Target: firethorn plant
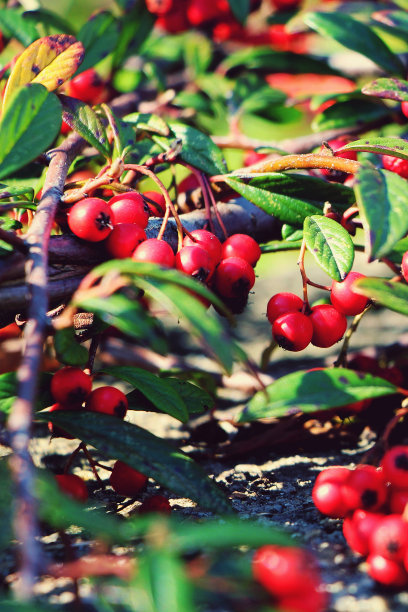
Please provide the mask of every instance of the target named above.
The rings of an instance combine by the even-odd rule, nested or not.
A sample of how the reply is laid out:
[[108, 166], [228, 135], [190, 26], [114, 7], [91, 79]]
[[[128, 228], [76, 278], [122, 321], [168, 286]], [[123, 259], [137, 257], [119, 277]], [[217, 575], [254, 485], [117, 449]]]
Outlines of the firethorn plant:
[[[322, 612], [332, 605], [319, 572], [317, 555], [280, 528], [238, 516], [242, 503], [207, 475], [195, 459], [237, 457], [278, 441], [292, 453], [328, 435], [357, 444], [362, 431], [374, 444], [358, 466], [334, 465], [320, 473], [311, 491], [316, 513], [343, 520], [343, 536], [353, 552], [365, 556], [368, 574], [378, 583], [397, 589], [408, 586], [407, 515], [408, 489], [406, 345], [403, 333], [389, 346], [368, 347], [353, 355], [354, 334], [382, 308], [408, 316], [408, 167], [406, 58], [399, 53], [407, 38], [397, 1], [384, 12], [370, 5], [362, 18], [359, 2], [337, 11], [338, 3], [248, 0], [115, 0], [114, 7], [94, 13], [82, 2], [81, 25], [51, 11], [22, 11], [9, 3], [0, 13], [1, 38], [0, 199], [0, 407], [2, 426], [0, 525], [0, 557], [12, 560], [5, 583], [14, 589], [0, 590], [0, 609], [62, 609], [35, 584], [45, 576], [73, 580], [77, 608], [83, 608], [81, 577], [113, 575], [117, 580], [86, 590], [92, 608], [131, 611], [135, 593], [153, 609], [189, 611], [212, 608], [220, 584], [226, 609], [235, 610], [239, 592], [254, 612], [272, 608], [284, 612]], [[247, 401], [223, 430], [217, 421], [234, 368], [247, 369], [251, 381]], [[239, 346], [235, 337], [247, 333], [245, 312], [256, 306], [259, 310], [257, 336], [264, 347], [259, 360]], [[183, 449], [140, 426], [144, 411], [155, 425], [161, 414], [182, 428]], [[334, 63], [339, 44], [370, 59], [355, 70]], [[188, 521], [187, 499], [224, 521]], [[267, 272], [274, 274], [277, 251], [286, 281], [268, 280], [267, 295], [260, 296]], [[52, 449], [30, 453], [44, 434]], [[296, 353], [321, 361], [308, 369]], [[228, 577], [215, 578], [228, 554]], [[297, 255], [294, 284], [289, 250]], [[274, 381], [266, 386], [261, 370]]]

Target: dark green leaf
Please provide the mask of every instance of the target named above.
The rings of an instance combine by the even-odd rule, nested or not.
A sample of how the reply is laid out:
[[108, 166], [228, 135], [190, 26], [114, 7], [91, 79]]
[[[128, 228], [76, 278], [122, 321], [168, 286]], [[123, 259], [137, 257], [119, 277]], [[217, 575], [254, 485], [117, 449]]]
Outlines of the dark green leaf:
[[163, 136], [170, 136], [170, 129], [166, 122], [159, 116], [154, 114], [135, 112], [125, 116], [123, 120], [134, 127], [138, 133], [146, 132]]
[[141, 46], [149, 36], [153, 28], [155, 22], [156, 16], [148, 10], [144, 2], [135, 2], [132, 0], [127, 0], [126, 13], [119, 19], [120, 34], [113, 56], [113, 66], [122, 66], [125, 58], [133, 55], [137, 55]]
[[0, 178], [5, 177], [33, 160], [47, 149], [59, 132], [61, 124], [61, 108], [58, 100], [54, 94], [48, 92], [46, 88], [39, 84], [29, 84], [17, 90], [13, 95], [0, 121]]
[[367, 95], [386, 99], [390, 99], [400, 101], [408, 101], [408, 81], [395, 78], [379, 78], [363, 86], [362, 92]]
[[25, 48], [33, 42], [39, 37], [36, 27], [32, 22], [24, 17], [18, 9], [6, 8], [8, 9], [0, 9], [0, 29], [7, 38], [14, 38], [20, 42]]
[[391, 310], [395, 311], [404, 315], [408, 315], [408, 286], [400, 282], [392, 282], [388, 279], [378, 278], [366, 278], [357, 280], [353, 286], [353, 290], [366, 296], [372, 299]]
[[[4, 422], [8, 414], [10, 413], [17, 398], [17, 378], [15, 372], [7, 372], [9, 373], [0, 374], [0, 422]], [[35, 408], [39, 410], [51, 405], [54, 401], [49, 391], [50, 381], [51, 375], [47, 373], [43, 373], [40, 378], [39, 383], [39, 390]]]
[[387, 258], [394, 262], [394, 263], [401, 264], [402, 260], [402, 257], [407, 250], [408, 252], [408, 237], [403, 238], [396, 243], [393, 248], [388, 254]]
[[179, 123], [171, 122], [170, 126], [175, 136], [182, 141], [182, 150], [180, 156], [183, 160], [198, 169], [211, 175], [214, 175], [226, 172], [226, 167], [222, 152], [213, 142], [210, 137], [201, 132], [195, 128]]
[[197, 92], [180, 91], [174, 98], [172, 103], [183, 108], [192, 108], [197, 111], [208, 112], [210, 105], [209, 101], [201, 94]]
[[408, 231], [408, 195], [406, 187], [406, 180], [393, 172], [372, 168], [371, 165], [362, 164], [357, 173], [355, 188], [356, 198], [366, 236], [366, 252], [370, 259], [380, 258], [387, 255], [399, 239], [403, 237]]
[[24, 603], [20, 601], [0, 600], [0, 605], [2, 612], [59, 612], [58, 607], [56, 610], [55, 606], [49, 606], [45, 604]]
[[203, 389], [188, 381], [172, 377], [166, 377], [165, 379], [183, 399], [186, 405], [189, 414], [199, 414], [207, 411], [214, 407], [215, 401], [212, 396]]
[[275, 240], [267, 243], [263, 245], [261, 245], [261, 249], [262, 253], [272, 253], [290, 250], [299, 250], [302, 244], [301, 240], [291, 242], [286, 240], [278, 241], [280, 240]]
[[[108, 367], [104, 367], [102, 371], [119, 379], [127, 382], [136, 388], [137, 392], [144, 396], [159, 410], [170, 415], [184, 423], [188, 421], [188, 412], [184, 400], [176, 388], [166, 379], [161, 378], [157, 375], [137, 367], [129, 366], [112, 366]], [[133, 399], [128, 396], [128, 401]]]
[[[9, 186], [2, 184], [0, 186], [0, 200], [26, 195], [31, 201], [34, 196], [34, 189], [30, 187], [26, 186]], [[19, 207], [24, 207], [31, 208], [31, 204], [22, 200], [19, 204]]]
[[63, 95], [60, 95], [64, 110], [63, 117], [65, 122], [81, 136], [92, 146], [96, 148], [104, 157], [110, 157], [110, 152], [108, 140], [105, 129], [99, 118], [90, 106], [78, 99]]
[[337, 221], [324, 216], [320, 215], [307, 217], [304, 223], [304, 238], [308, 249], [314, 257], [321, 268], [333, 279], [337, 281], [342, 281], [351, 269], [354, 261], [354, 245], [349, 233]]
[[[42, 24], [48, 28], [52, 28], [55, 33], [64, 33], [72, 35], [75, 35], [75, 32], [68, 21], [59, 15], [46, 9], [38, 9], [36, 10], [25, 11], [23, 15], [24, 20], [30, 21], [34, 24]], [[46, 31], [48, 35], [50, 32]]]
[[364, 151], [374, 153], [378, 153], [384, 155], [390, 155], [408, 160], [408, 142], [400, 138], [390, 137], [376, 137], [372, 138], [370, 137], [350, 142], [339, 150]]
[[400, 0], [394, 3], [397, 4], [405, 4], [404, 8], [406, 9], [405, 11], [395, 10], [390, 10], [378, 11], [372, 16], [375, 20], [388, 26], [391, 26], [393, 30], [397, 32], [406, 33], [408, 32], [408, 15], [406, 11], [408, 8], [408, 3], [404, 0]]
[[357, 125], [362, 126], [381, 119], [387, 116], [391, 111], [386, 107], [368, 100], [354, 99], [343, 102], [339, 102], [327, 108], [313, 119], [312, 124], [312, 129], [317, 132], [319, 131], [350, 127]]
[[2, 551], [9, 546], [13, 534], [12, 525], [12, 512], [13, 506], [12, 483], [11, 477], [8, 464], [8, 457], [3, 456], [0, 460], [0, 475], [1, 489], [2, 493], [0, 497], [0, 550]]
[[228, 0], [230, 5], [231, 10], [235, 17], [240, 23], [244, 24], [249, 14], [250, 10], [250, 0]]
[[343, 368], [331, 368], [322, 370], [293, 372], [279, 379], [267, 387], [266, 391], [257, 392], [250, 401], [239, 417], [239, 422], [245, 422], [263, 418], [290, 416], [299, 412], [312, 413], [318, 410], [328, 409], [342, 406], [365, 399], [395, 394], [398, 390], [392, 383], [371, 375]]
[[266, 85], [267, 86], [260, 87], [248, 95], [242, 100], [240, 108], [242, 112], [257, 114], [272, 105], [279, 104], [283, 104], [286, 98], [286, 94], [279, 90], [271, 88], [270, 86]]
[[135, 133], [130, 125], [115, 115], [115, 114], [108, 106], [104, 105], [103, 109], [106, 115], [113, 135], [114, 147], [114, 153], [113, 158], [115, 159], [119, 157], [123, 159], [124, 150], [135, 145], [136, 138], [135, 137]]
[[64, 364], [74, 366], [83, 366], [87, 363], [88, 357], [88, 351], [85, 347], [80, 345], [76, 339], [75, 333], [73, 327], [57, 330], [54, 337], [54, 346], [56, 351], [57, 359]]
[[82, 27], [78, 33], [77, 38], [83, 43], [85, 50], [85, 55], [82, 63], [76, 73], [78, 74], [92, 67], [114, 50], [119, 38], [119, 30], [118, 23], [111, 13], [104, 11], [93, 15]]
[[303, 230], [292, 226], [288, 224], [283, 224], [282, 227], [281, 231], [282, 237], [285, 241], [293, 242], [294, 241], [301, 241], [303, 238]]
[[213, 50], [212, 49], [212, 45], [208, 37], [198, 32], [193, 30], [185, 36], [184, 54], [184, 58], [192, 78], [194, 78], [207, 70], [211, 62]]
[[137, 426], [119, 419], [113, 416], [101, 413], [85, 412], [56, 411], [44, 417], [75, 436], [96, 448], [109, 458], [122, 460], [133, 468], [146, 474], [171, 491], [183, 497], [188, 497], [198, 502], [202, 508], [218, 513], [231, 513], [231, 507], [221, 490], [211, 481], [194, 461], [177, 449], [173, 448], [165, 441]]
[[319, 12], [306, 14], [303, 21], [311, 28], [323, 36], [334, 39], [348, 49], [355, 51], [367, 57], [386, 71], [400, 75], [405, 75], [405, 69], [402, 63], [396, 54], [392, 52], [379, 36], [368, 26], [350, 16], [337, 11], [335, 12]]

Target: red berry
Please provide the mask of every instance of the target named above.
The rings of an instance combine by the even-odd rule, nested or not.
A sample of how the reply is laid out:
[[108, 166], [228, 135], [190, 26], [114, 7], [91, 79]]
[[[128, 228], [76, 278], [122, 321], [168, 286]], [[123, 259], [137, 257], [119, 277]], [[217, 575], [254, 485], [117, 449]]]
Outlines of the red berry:
[[68, 91], [69, 95], [89, 104], [96, 104], [100, 102], [106, 91], [105, 83], [98, 73], [96, 72], [94, 68], [89, 68], [73, 78], [68, 84]]
[[280, 316], [289, 312], [300, 312], [303, 306], [303, 300], [295, 294], [288, 292], [282, 292], [277, 294], [276, 294], [269, 299], [267, 306], [267, 318], [271, 324]]
[[171, 507], [169, 502], [167, 498], [161, 495], [157, 494], [149, 497], [145, 499], [137, 511], [142, 514], [149, 513], [158, 513], [167, 515], [171, 513]]
[[381, 463], [385, 479], [390, 482], [394, 486], [404, 489], [404, 488], [408, 489], [408, 445], [397, 445], [386, 452], [383, 457]]
[[327, 610], [328, 598], [327, 593], [319, 589], [320, 584], [312, 582], [308, 590], [297, 595], [295, 595], [284, 597], [279, 600], [279, 606], [277, 609], [283, 612], [324, 612]]
[[129, 497], [134, 497], [143, 490], [146, 486], [148, 479], [146, 476], [123, 462], [118, 460], [114, 465], [112, 472], [109, 479], [110, 484], [117, 494]]
[[402, 514], [404, 511], [408, 503], [408, 489], [399, 489], [391, 487], [388, 503], [391, 513], [398, 514]]
[[185, 246], [180, 249], [176, 256], [175, 264], [177, 269], [193, 277], [202, 282], [208, 281], [213, 274], [215, 266], [208, 252], [197, 244], [198, 245]]
[[61, 404], [80, 406], [90, 393], [92, 388], [92, 378], [78, 367], [69, 366], [65, 366], [54, 374], [51, 380], [51, 392], [55, 401]]
[[189, 236], [185, 236], [183, 240], [183, 246], [190, 246], [194, 244], [197, 244], [209, 252], [210, 255], [213, 260], [215, 265], [220, 261], [222, 252], [222, 245], [219, 239], [211, 232], [207, 230], [198, 229], [193, 231], [189, 234], [195, 239], [193, 241]]
[[280, 10], [291, 10], [295, 8], [300, 4], [300, 0], [272, 0], [272, 5], [275, 9]]
[[113, 224], [115, 225], [121, 223], [134, 223], [138, 225], [143, 229], [147, 227], [149, 216], [149, 209], [140, 193], [134, 192], [127, 192], [127, 193], [115, 195], [110, 199], [108, 203], [111, 208], [113, 216]]
[[401, 266], [401, 271], [404, 278], [407, 283], [408, 281], [408, 251], [407, 251], [403, 254]]
[[347, 328], [347, 321], [346, 316], [330, 305], [322, 305], [314, 306], [310, 315], [309, 316], [313, 326], [313, 334], [311, 342], [315, 346], [323, 348], [330, 347], [341, 339]]
[[[151, 216], [162, 217], [164, 216], [166, 209], [166, 202], [164, 196], [161, 192], [151, 191], [146, 191], [142, 194], [148, 207]], [[148, 201], [151, 200], [152, 202]]]
[[112, 214], [110, 206], [104, 200], [95, 197], [91, 197], [80, 200], [72, 206], [68, 213], [67, 218], [69, 227], [74, 234], [80, 238], [88, 241], [95, 242], [101, 241], [107, 237], [111, 231], [112, 227]]
[[145, 0], [147, 10], [152, 13], [160, 15], [163, 15], [167, 13], [172, 9], [174, 4], [174, 0]]
[[391, 171], [399, 175], [404, 178], [408, 178], [408, 160], [403, 159], [389, 155], [383, 155], [382, 157], [384, 169]]
[[68, 123], [66, 123], [63, 119], [61, 126], [60, 131], [62, 135], [65, 135], [72, 131], [72, 129]]
[[301, 312], [290, 312], [280, 316], [274, 321], [272, 328], [272, 333], [275, 340], [281, 347], [287, 350], [297, 352], [302, 350], [308, 346], [311, 341], [313, 333], [313, 325], [309, 318]]
[[353, 551], [361, 555], [366, 556], [369, 552], [369, 546], [371, 534], [375, 528], [381, 521], [384, 515], [378, 513], [368, 512], [364, 510], [358, 509], [345, 518], [343, 524], [343, 534], [348, 544]]
[[[328, 143], [333, 152], [335, 157], [339, 157], [352, 160], [357, 160], [357, 153], [354, 151], [346, 151], [337, 153], [337, 150], [341, 148], [346, 145], [349, 141], [349, 139], [345, 137], [341, 138], [335, 139], [328, 141]], [[322, 168], [320, 171], [322, 175], [331, 181], [342, 183], [346, 180], [349, 175], [343, 171], [332, 169], [328, 169]], [[327, 149], [323, 144], [319, 152], [328, 153]]]
[[255, 274], [251, 265], [246, 261], [239, 257], [228, 257], [221, 260], [215, 271], [214, 278], [214, 287], [221, 296], [227, 298], [238, 298], [249, 293], [255, 282]]
[[370, 552], [395, 561], [403, 561], [408, 547], [408, 526], [406, 521], [398, 514], [390, 514], [381, 518], [381, 521], [377, 524], [372, 532], [370, 539]]
[[408, 118], [408, 101], [405, 101], [401, 102], [401, 110], [404, 116]]
[[342, 486], [343, 497], [350, 510], [361, 509], [375, 512], [381, 508], [386, 501], [387, 493], [386, 485], [382, 470], [371, 465], [367, 465], [359, 464], [351, 473], [348, 479]]
[[342, 518], [346, 516], [349, 510], [347, 505], [344, 500], [342, 492], [342, 488], [340, 484], [335, 482], [324, 482], [321, 484], [315, 484], [312, 491], [312, 499], [316, 508], [323, 514], [335, 518]]
[[152, 238], [144, 241], [136, 248], [132, 256], [132, 260], [155, 263], [162, 266], [169, 267], [174, 267], [175, 261], [175, 256], [173, 251], [169, 244], [162, 240]]
[[72, 474], [62, 474], [58, 475], [55, 475], [56, 482], [61, 490], [72, 498], [82, 502], [85, 502], [88, 498], [89, 494], [88, 493], [87, 487], [83, 479], [76, 475]]
[[408, 574], [400, 563], [386, 558], [380, 555], [372, 554], [367, 557], [367, 573], [375, 580], [381, 584], [392, 587], [399, 588], [404, 587], [408, 585]]
[[333, 281], [331, 289], [331, 301], [333, 306], [340, 312], [347, 316], [354, 316], [361, 313], [366, 307], [369, 301], [368, 298], [353, 291], [352, 286], [354, 281], [360, 278], [366, 278], [363, 274], [355, 272], [350, 272], [343, 282]]
[[351, 472], [349, 468], [342, 466], [330, 466], [321, 471], [316, 478], [315, 485], [319, 485], [328, 482], [339, 484], [346, 482]]
[[140, 226], [134, 223], [121, 223], [115, 226], [107, 239], [106, 244], [107, 249], [113, 258], [119, 258], [117, 259], [131, 257], [137, 246], [146, 239], [146, 233]]
[[245, 259], [251, 266], [255, 266], [261, 255], [261, 250], [257, 242], [251, 237], [245, 234], [234, 234], [227, 238], [222, 245], [222, 259], [233, 256]]
[[100, 412], [113, 415], [121, 418], [125, 417], [128, 407], [128, 401], [125, 394], [115, 387], [109, 386], [102, 386], [92, 391], [87, 400], [85, 406], [85, 410]]
[[267, 153], [259, 153], [255, 151], [249, 151], [244, 155], [244, 159], [243, 162], [245, 167], [250, 166], [254, 164], [256, 164], [262, 161], [267, 157]]

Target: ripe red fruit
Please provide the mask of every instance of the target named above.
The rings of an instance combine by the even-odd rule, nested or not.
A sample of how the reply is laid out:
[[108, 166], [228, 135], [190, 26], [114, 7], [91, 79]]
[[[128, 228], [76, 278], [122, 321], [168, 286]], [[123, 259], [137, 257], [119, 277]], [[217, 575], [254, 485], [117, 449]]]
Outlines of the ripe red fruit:
[[371, 553], [380, 555], [388, 559], [396, 561], [403, 561], [408, 547], [408, 526], [406, 521], [398, 514], [390, 514], [381, 518], [381, 521], [377, 524], [372, 532], [370, 539], [370, 549]]
[[370, 465], [360, 464], [351, 472], [349, 477], [342, 487], [342, 491], [343, 497], [350, 510], [361, 509], [376, 512], [382, 507], [386, 500], [387, 496], [387, 490], [382, 469]]
[[317, 347], [326, 348], [331, 346], [341, 339], [347, 328], [347, 321], [346, 316], [330, 305], [323, 305], [314, 306], [310, 315], [309, 316], [313, 326], [312, 344]]
[[390, 511], [395, 514], [402, 514], [404, 511], [408, 503], [408, 489], [398, 489], [391, 487], [388, 503]]
[[[151, 191], [145, 191], [142, 195], [148, 207], [151, 216], [162, 217], [164, 216], [166, 209], [166, 202], [164, 196], [161, 192]], [[152, 202], [148, 201], [151, 200]]]
[[120, 223], [134, 223], [138, 225], [143, 229], [147, 227], [149, 216], [149, 209], [141, 194], [136, 192], [127, 192], [127, 193], [115, 195], [110, 199], [108, 203], [111, 209], [113, 217], [113, 224], [116, 225]]
[[137, 511], [141, 514], [152, 513], [156, 513], [163, 514], [167, 515], [171, 513], [171, 507], [168, 499], [161, 495], [157, 494], [149, 497], [145, 499]]
[[251, 150], [253, 151], [247, 151], [245, 155], [244, 154], [244, 158], [243, 162], [245, 167], [250, 166], [254, 164], [256, 164], [262, 161], [267, 157], [267, 153], [261, 153]]
[[146, 233], [140, 226], [134, 223], [120, 223], [113, 228], [107, 239], [106, 244], [107, 249], [113, 258], [124, 258], [131, 257], [137, 246], [146, 239]]
[[19, 337], [21, 334], [21, 328], [14, 322], [7, 325], [5, 326], [0, 328], [0, 342], [13, 338]]
[[55, 476], [56, 481], [60, 489], [65, 493], [74, 499], [78, 501], [85, 502], [88, 498], [89, 494], [88, 493], [87, 487], [83, 479], [76, 475], [72, 474], [60, 474]]
[[71, 406], [80, 406], [90, 393], [92, 388], [92, 378], [78, 367], [69, 366], [65, 366], [54, 374], [51, 380], [51, 392], [55, 401], [61, 404], [67, 404]]
[[[48, 422], [48, 429], [52, 436], [53, 437], [60, 437], [68, 439], [74, 439], [74, 436], [73, 436], [61, 428], [57, 426], [52, 422]], [[52, 412], [60, 410], [67, 410], [71, 407], [66, 406], [56, 403], [49, 408], [49, 412]]]
[[397, 445], [386, 452], [383, 457], [381, 462], [381, 466], [384, 474], [384, 478], [394, 486], [403, 489], [408, 489], [408, 445]]
[[300, 312], [303, 306], [303, 300], [298, 296], [289, 292], [281, 292], [276, 294], [269, 299], [267, 306], [267, 317], [271, 325], [280, 316], [289, 312]]
[[324, 515], [334, 518], [343, 518], [348, 514], [349, 509], [343, 498], [341, 485], [335, 482], [323, 482], [325, 483], [315, 485], [312, 491], [312, 499], [317, 509]]
[[175, 256], [173, 250], [167, 242], [154, 238], [148, 239], [141, 243], [135, 250], [132, 256], [132, 260], [155, 263], [162, 266], [169, 267], [174, 267], [175, 261]]
[[125, 394], [115, 387], [109, 386], [102, 386], [92, 391], [85, 404], [85, 410], [100, 412], [113, 415], [121, 418], [125, 417], [128, 407], [128, 401]]
[[366, 556], [369, 552], [370, 537], [373, 531], [381, 521], [384, 515], [378, 513], [368, 512], [364, 510], [358, 509], [345, 518], [343, 524], [343, 534], [348, 544], [353, 551], [361, 555]]
[[128, 497], [134, 497], [143, 490], [146, 486], [148, 479], [146, 476], [123, 462], [118, 460], [114, 465], [109, 480], [111, 487], [119, 494]]
[[399, 175], [404, 178], [408, 178], [408, 160], [403, 159], [389, 155], [383, 155], [382, 157], [383, 165], [384, 169], [391, 171]]
[[407, 283], [408, 281], [408, 251], [407, 251], [403, 254], [401, 266], [401, 271], [404, 278]]
[[201, 229], [196, 229], [198, 230], [194, 230], [190, 233], [194, 240], [189, 237], [190, 236], [185, 236], [183, 240], [183, 246], [190, 246], [194, 244], [198, 244], [203, 248], [208, 251], [215, 265], [220, 261], [222, 253], [222, 245], [219, 239], [210, 231]]
[[226, 239], [222, 245], [222, 259], [233, 256], [245, 259], [251, 266], [255, 266], [261, 255], [261, 250], [257, 242], [252, 237], [245, 234], [233, 234]]
[[376, 554], [372, 554], [368, 556], [366, 561], [367, 565], [367, 573], [375, 580], [381, 584], [392, 587], [398, 588], [405, 587], [408, 583], [408, 575], [403, 566], [399, 563]]
[[73, 78], [68, 84], [68, 93], [69, 95], [89, 104], [97, 104], [101, 102], [106, 92], [106, 86], [104, 81], [94, 68], [89, 68]]
[[296, 8], [300, 2], [300, 0], [272, 0], [272, 5], [275, 9], [280, 10], [290, 10]]
[[332, 482], [338, 484], [343, 484], [348, 478], [351, 473], [350, 469], [344, 466], [331, 466], [321, 471], [316, 478], [315, 485], [320, 485], [326, 482]]
[[[346, 145], [350, 140], [346, 137], [335, 139], [328, 141], [328, 144], [334, 153], [335, 157], [339, 157], [356, 161], [357, 159], [357, 153], [354, 151], [346, 151], [337, 153], [337, 150], [341, 148]], [[346, 180], [349, 175], [342, 171], [322, 168], [320, 171], [323, 176], [325, 176], [328, 180], [337, 182], [342, 183]], [[328, 153], [327, 149], [323, 144], [319, 152]]]
[[192, 276], [202, 282], [207, 282], [214, 272], [215, 266], [208, 252], [197, 244], [196, 245], [186, 246], [182, 247], [176, 256], [175, 263], [176, 268], [184, 273]]
[[401, 110], [404, 116], [408, 118], [408, 103], [407, 101], [403, 101], [402, 103], [401, 101]]
[[221, 296], [228, 298], [238, 298], [249, 293], [255, 282], [255, 274], [250, 264], [240, 257], [228, 257], [221, 260], [216, 269], [214, 275], [214, 287]]
[[148, 11], [159, 15], [163, 15], [169, 12], [173, 8], [174, 0], [145, 0], [146, 4], [146, 7]]
[[354, 316], [361, 313], [366, 307], [369, 301], [368, 298], [353, 291], [352, 286], [354, 281], [360, 278], [366, 278], [363, 274], [356, 272], [350, 272], [343, 282], [333, 281], [331, 289], [331, 301], [333, 306], [340, 312], [347, 316]]
[[72, 232], [81, 239], [93, 242], [103, 241], [108, 236], [112, 228], [112, 214], [110, 206], [104, 200], [94, 197], [90, 197], [79, 201], [71, 207], [67, 215], [68, 225]]
[[275, 340], [281, 347], [287, 350], [297, 352], [306, 348], [311, 341], [313, 333], [313, 325], [309, 318], [301, 312], [290, 312], [280, 316], [274, 321], [272, 328], [272, 333]]

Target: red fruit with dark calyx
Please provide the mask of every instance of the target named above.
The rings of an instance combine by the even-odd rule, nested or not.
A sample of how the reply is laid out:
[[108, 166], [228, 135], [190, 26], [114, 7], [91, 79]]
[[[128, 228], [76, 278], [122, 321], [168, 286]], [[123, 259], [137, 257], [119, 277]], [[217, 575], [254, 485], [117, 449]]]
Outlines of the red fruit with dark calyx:
[[393, 172], [397, 174], [403, 178], [408, 178], [408, 160], [396, 157], [389, 155], [383, 155], [382, 157], [383, 165], [384, 169]]
[[255, 282], [255, 274], [251, 265], [246, 261], [239, 257], [228, 257], [220, 261], [215, 271], [213, 280], [214, 286], [219, 295], [228, 298], [238, 298], [249, 293]]
[[343, 527], [343, 534], [348, 544], [352, 550], [358, 554], [365, 556], [369, 553], [370, 547], [370, 540], [372, 532], [381, 521], [384, 515], [378, 513], [368, 512], [364, 510], [358, 509], [344, 518]]
[[245, 234], [233, 234], [226, 239], [222, 245], [222, 259], [233, 256], [245, 259], [251, 266], [255, 266], [261, 255], [261, 250], [257, 242], [252, 237]]
[[110, 484], [117, 494], [129, 497], [135, 497], [145, 489], [147, 484], [148, 478], [143, 474], [123, 462], [118, 460], [114, 465], [112, 472], [109, 479]]
[[276, 294], [269, 299], [267, 306], [267, 317], [271, 325], [280, 316], [289, 312], [300, 312], [303, 307], [303, 300], [295, 294], [288, 292], [281, 292]]
[[91, 411], [100, 412], [118, 417], [123, 419], [125, 417], [128, 407], [128, 401], [125, 394], [115, 387], [109, 386], [102, 386], [92, 391], [85, 404], [85, 409]]
[[370, 552], [374, 554], [378, 554], [388, 559], [395, 561], [402, 562], [408, 550], [408, 524], [400, 514], [390, 514], [381, 518], [381, 520], [375, 527], [372, 532], [370, 539]]
[[343, 282], [333, 281], [331, 289], [331, 294], [330, 298], [333, 306], [340, 312], [347, 316], [354, 316], [363, 312], [369, 302], [368, 298], [353, 291], [352, 284], [358, 279], [366, 277], [363, 274], [355, 272], [350, 272]]
[[127, 192], [129, 193], [115, 195], [110, 199], [108, 203], [111, 209], [113, 217], [113, 224], [115, 225], [119, 223], [134, 223], [138, 225], [143, 229], [147, 227], [149, 216], [149, 209], [141, 194], [136, 192]]
[[202, 282], [207, 282], [211, 277], [214, 271], [215, 266], [208, 252], [197, 244], [198, 245], [186, 246], [182, 247], [178, 253], [176, 254], [175, 267], [186, 274], [190, 275]]
[[103, 101], [107, 91], [105, 82], [104, 81], [94, 68], [89, 68], [73, 78], [68, 84], [68, 94], [84, 102], [92, 105], [97, 104]]
[[145, 231], [141, 227], [134, 223], [121, 223], [115, 226], [107, 239], [106, 244], [107, 249], [112, 257], [120, 259], [124, 258], [131, 257], [138, 245], [147, 239]]
[[351, 473], [348, 479], [342, 486], [342, 491], [343, 497], [350, 510], [361, 509], [376, 512], [382, 508], [387, 498], [387, 491], [386, 482], [384, 478], [383, 470], [370, 465], [359, 464]]
[[87, 501], [89, 496], [88, 492], [87, 487], [83, 479], [76, 475], [72, 474], [60, 474], [55, 476], [56, 481], [61, 491], [62, 491], [74, 499], [78, 501], [83, 502]]
[[329, 305], [318, 305], [313, 307], [310, 315], [309, 316], [313, 326], [313, 334], [311, 342], [315, 346], [325, 348], [332, 346], [342, 338], [347, 328], [347, 320], [345, 315], [341, 313], [335, 308]]
[[131, 258], [137, 261], [155, 263], [162, 266], [172, 268], [175, 264], [175, 256], [173, 251], [169, 244], [162, 240], [151, 238], [153, 239], [148, 239], [141, 243], [135, 250]]
[[161, 192], [151, 191], [144, 191], [142, 195], [149, 209], [150, 216], [163, 217], [166, 210], [166, 202], [164, 196]]
[[190, 232], [190, 236], [185, 236], [183, 240], [183, 246], [187, 246], [197, 244], [203, 248], [208, 251], [215, 265], [219, 264], [222, 254], [222, 245], [219, 239], [210, 231], [201, 229], [197, 229]]
[[300, 312], [290, 312], [280, 316], [274, 322], [272, 326], [272, 333], [275, 340], [281, 347], [287, 350], [297, 352], [302, 350], [310, 344], [313, 333], [313, 326], [310, 318]]
[[408, 489], [408, 445], [397, 445], [387, 451], [384, 455], [381, 462], [381, 466], [384, 474], [384, 478], [394, 486], [403, 489]]
[[92, 378], [78, 367], [70, 366], [65, 366], [54, 374], [51, 380], [51, 392], [54, 399], [57, 403], [72, 406], [80, 406], [91, 393], [92, 385]]
[[168, 515], [171, 514], [171, 507], [168, 499], [161, 495], [157, 494], [149, 497], [145, 499], [139, 508], [138, 511], [140, 514], [155, 513]]
[[73, 233], [78, 237], [84, 240], [92, 242], [98, 242], [103, 240], [108, 237], [112, 229], [112, 212], [110, 206], [103, 200], [99, 198], [91, 197], [80, 200], [71, 207], [67, 215], [68, 226]]

